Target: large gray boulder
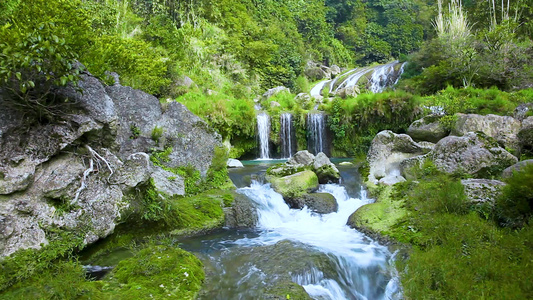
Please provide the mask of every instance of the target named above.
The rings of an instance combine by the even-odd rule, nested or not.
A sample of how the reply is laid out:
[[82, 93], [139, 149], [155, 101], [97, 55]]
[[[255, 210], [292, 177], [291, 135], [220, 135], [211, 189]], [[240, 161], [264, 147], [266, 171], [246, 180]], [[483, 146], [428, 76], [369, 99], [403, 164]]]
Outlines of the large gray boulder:
[[304, 166], [304, 167], [313, 165], [315, 158], [315, 156], [307, 150], [302, 150], [304, 151], [299, 151], [292, 157], [287, 161], [287, 164], [295, 166]]
[[462, 136], [469, 132], [474, 132], [478, 131], [482, 132], [488, 136], [493, 138], [505, 148], [518, 149], [518, 142], [517, 135], [520, 129], [520, 122], [512, 117], [506, 116], [501, 116], [490, 114], [485, 116], [474, 114], [465, 114], [457, 113], [457, 120], [451, 131], [452, 135]]
[[533, 164], [533, 159], [531, 159], [527, 160], [521, 161], [503, 170], [502, 174], [502, 178], [508, 178], [512, 176], [514, 172], [518, 172], [522, 170], [528, 165], [529, 165]]
[[499, 146], [497, 142], [493, 139], [480, 132], [469, 132], [462, 136], [449, 136], [439, 141], [429, 155], [439, 170], [449, 173], [462, 172], [469, 174], [474, 174], [479, 176], [488, 175], [494, 175], [511, 165], [517, 162], [517, 158]]
[[177, 196], [181, 196], [185, 195], [185, 183], [183, 178], [178, 175], [168, 171], [161, 168], [155, 168], [155, 170], [151, 176], [153, 184], [155, 188], [163, 197], [168, 196], [168, 197]]
[[471, 203], [476, 204], [481, 204], [486, 203], [492, 206], [501, 193], [502, 188], [505, 186], [505, 183], [497, 180], [481, 179], [465, 179], [460, 181], [464, 187], [464, 192], [467, 198]]
[[407, 131], [407, 134], [417, 141], [426, 141], [430, 142], [435, 143], [449, 134], [449, 130], [448, 130], [439, 122], [439, 118], [431, 115], [432, 116], [427, 116], [419, 120], [414, 121], [409, 127]]
[[370, 169], [368, 180], [376, 185], [380, 179], [390, 176], [395, 177], [400, 176], [400, 163], [409, 158], [428, 153], [432, 148], [433, 144], [429, 143], [417, 143], [413, 141], [411, 137], [405, 134], [396, 134], [389, 130], [385, 130], [377, 134], [373, 140], [370, 147], [367, 158]]

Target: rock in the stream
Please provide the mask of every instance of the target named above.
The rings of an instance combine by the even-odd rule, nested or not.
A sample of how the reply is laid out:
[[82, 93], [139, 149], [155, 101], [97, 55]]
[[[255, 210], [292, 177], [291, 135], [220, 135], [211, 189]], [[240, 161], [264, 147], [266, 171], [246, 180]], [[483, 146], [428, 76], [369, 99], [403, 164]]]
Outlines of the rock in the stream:
[[315, 158], [315, 156], [307, 150], [302, 150], [304, 151], [299, 151], [288, 160], [287, 163], [289, 165], [298, 166], [302, 166], [304, 167], [313, 165]]
[[285, 199], [295, 199], [307, 193], [313, 192], [317, 190], [319, 185], [318, 179], [317, 175], [313, 172], [309, 170], [307, 170], [291, 175], [287, 176], [278, 178], [272, 178], [271, 181], [272, 188], [277, 192], [281, 194]]
[[234, 198], [233, 206], [224, 208], [225, 218], [225, 226], [231, 228], [252, 228], [256, 226], [258, 220], [257, 209], [249, 198], [241, 194], [235, 193]]
[[317, 154], [313, 163], [313, 168], [319, 179], [319, 183], [323, 184], [330, 183], [338, 183], [341, 177], [338, 169], [329, 159], [323, 152]]
[[299, 200], [301, 199], [298, 204], [302, 206], [296, 208], [302, 208], [304, 204], [312, 211], [321, 214], [326, 214], [334, 212], [337, 212], [338, 208], [338, 204], [334, 196], [328, 193], [313, 193], [309, 194], [304, 194]]
[[236, 159], [231, 159], [230, 157], [227, 162], [227, 167], [230, 168], [242, 168], [244, 167], [241, 161], [240, 161]]

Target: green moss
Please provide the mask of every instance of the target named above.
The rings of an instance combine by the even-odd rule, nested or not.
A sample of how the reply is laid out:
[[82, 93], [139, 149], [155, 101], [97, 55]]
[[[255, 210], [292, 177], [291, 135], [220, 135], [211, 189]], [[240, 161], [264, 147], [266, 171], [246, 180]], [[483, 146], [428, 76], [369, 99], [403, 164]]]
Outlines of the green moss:
[[266, 295], [265, 295], [267, 299], [271, 299], [288, 300], [286, 299], [295, 300], [310, 300], [312, 299], [307, 293], [303, 287], [293, 282], [289, 281], [283, 281], [278, 283], [273, 287], [269, 288], [265, 290]]
[[118, 294], [119, 299], [148, 299], [152, 298], [159, 299], [165, 298], [194, 299], [200, 289], [205, 277], [201, 262], [193, 255], [174, 246], [158, 245], [149, 247], [139, 251], [134, 257], [121, 261], [118, 265], [112, 272], [109, 281], [109, 285], [105, 289]]
[[318, 178], [315, 173], [309, 170], [306, 170], [289, 176], [278, 178], [272, 178], [270, 179], [273, 189], [287, 198], [295, 198], [299, 197], [308, 192], [315, 191], [318, 187]]

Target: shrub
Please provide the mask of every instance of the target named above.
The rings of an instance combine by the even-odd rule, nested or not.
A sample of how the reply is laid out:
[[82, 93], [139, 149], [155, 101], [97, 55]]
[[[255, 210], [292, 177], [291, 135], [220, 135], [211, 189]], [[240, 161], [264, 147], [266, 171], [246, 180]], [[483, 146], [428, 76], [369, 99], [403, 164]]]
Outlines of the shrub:
[[513, 174], [510, 178], [506, 180], [507, 184], [503, 189], [501, 196], [497, 199], [496, 208], [497, 216], [500, 224], [507, 227], [516, 228], [522, 227], [529, 222], [533, 213], [533, 165], [529, 164], [522, 170]]

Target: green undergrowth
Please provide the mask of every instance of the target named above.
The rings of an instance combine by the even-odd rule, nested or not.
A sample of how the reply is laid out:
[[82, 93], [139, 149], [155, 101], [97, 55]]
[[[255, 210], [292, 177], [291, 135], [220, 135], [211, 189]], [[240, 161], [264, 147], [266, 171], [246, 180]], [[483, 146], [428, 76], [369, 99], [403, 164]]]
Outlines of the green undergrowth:
[[43, 245], [41, 249], [26, 249], [18, 251], [10, 256], [3, 258], [0, 262], [0, 293], [10, 286], [28, 278], [52, 266], [62, 258], [71, 256], [75, 250], [84, 247], [83, 239], [84, 233], [74, 233], [69, 231], [56, 229], [58, 230], [47, 230], [47, 235], [48, 245]]
[[[495, 205], [475, 205], [468, 202], [458, 175], [441, 174], [431, 163], [426, 163], [417, 174], [416, 180], [400, 183], [382, 190], [391, 189], [387, 193], [378, 190], [377, 197], [389, 196], [391, 201], [404, 202], [405, 216], [396, 220], [382, 231], [391, 239], [402, 244], [410, 245], [408, 258], [397, 262], [406, 299], [529, 299], [533, 297], [531, 265], [533, 261], [533, 228], [531, 223], [532, 197], [529, 191], [533, 190], [531, 176], [533, 168], [517, 173], [507, 181], [508, 185]], [[512, 227], [500, 222], [503, 207], [513, 210], [505, 216], [521, 222], [519, 226]], [[388, 219], [385, 213], [381, 218]]]
[[171, 244], [166, 240], [157, 242], [151, 241], [133, 248], [131, 257], [121, 260], [115, 268], [101, 280], [92, 280], [87, 277], [81, 263], [74, 259], [61, 260], [35, 274], [25, 281], [18, 283], [2, 293], [2, 299], [142, 299], [194, 299], [202, 284], [205, 276], [202, 263], [193, 255]]

